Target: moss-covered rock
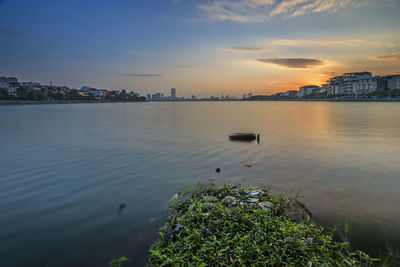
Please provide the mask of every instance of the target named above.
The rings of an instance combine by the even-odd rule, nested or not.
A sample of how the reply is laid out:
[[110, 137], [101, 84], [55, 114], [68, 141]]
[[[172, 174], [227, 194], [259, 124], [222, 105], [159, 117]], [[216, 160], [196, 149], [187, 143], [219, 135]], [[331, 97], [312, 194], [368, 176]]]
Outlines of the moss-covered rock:
[[349, 252], [347, 243], [336, 242], [333, 238], [333, 230], [327, 231], [313, 222], [308, 211], [297, 199], [271, 194], [267, 188], [253, 188], [242, 186], [199, 184], [196, 188], [180, 193], [171, 206], [170, 220], [162, 229], [161, 236], [151, 248], [149, 259], [150, 265], [165, 266], [285, 266], [340, 266], [344, 265], [357, 266], [369, 266], [376, 260], [371, 258], [363, 252]]

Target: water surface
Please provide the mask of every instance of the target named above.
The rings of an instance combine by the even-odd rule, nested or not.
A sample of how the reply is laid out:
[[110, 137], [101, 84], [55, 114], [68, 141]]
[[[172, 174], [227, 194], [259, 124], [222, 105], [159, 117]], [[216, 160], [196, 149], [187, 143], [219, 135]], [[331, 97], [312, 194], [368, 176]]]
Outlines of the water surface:
[[[109, 260], [125, 255], [132, 259], [131, 266], [141, 266], [146, 262], [147, 250], [157, 236], [158, 227], [164, 223], [169, 199], [177, 192], [200, 181], [230, 182], [271, 185], [274, 191], [296, 190], [306, 195], [316, 220], [329, 226], [350, 222], [352, 226], [351, 239], [355, 248], [365, 249], [376, 255], [382, 250], [400, 251], [400, 103], [266, 102], [170, 102], [165, 103], [68, 104], [50, 105], [0, 106], [0, 258], [3, 266], [106, 266]], [[240, 131], [261, 133], [261, 143], [229, 142], [228, 134]], [[118, 205], [126, 202], [126, 208], [119, 214]], [[214, 171], [218, 166], [222, 171], [219, 175]], [[242, 163], [252, 164], [250, 168]]]

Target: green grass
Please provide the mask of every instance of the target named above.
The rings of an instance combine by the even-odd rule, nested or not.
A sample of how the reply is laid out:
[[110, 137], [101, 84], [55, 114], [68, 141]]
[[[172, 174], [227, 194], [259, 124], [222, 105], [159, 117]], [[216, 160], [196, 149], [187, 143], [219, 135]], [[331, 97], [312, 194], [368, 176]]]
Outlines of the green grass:
[[[359, 251], [350, 253], [348, 243], [336, 242], [333, 238], [334, 230], [327, 230], [317, 225], [310, 219], [310, 215], [306, 208], [297, 200], [298, 196], [292, 197], [271, 194], [267, 188], [261, 188], [258, 195], [254, 196], [249, 195], [255, 188], [239, 186], [234, 188], [229, 185], [215, 186], [211, 184], [199, 184], [197, 187], [182, 193], [172, 202], [170, 220], [161, 230], [160, 237], [154, 244], [150, 250], [149, 265], [166, 266], [310, 266], [371, 266], [376, 260]], [[257, 198], [257, 203], [248, 203], [248, 198]]]

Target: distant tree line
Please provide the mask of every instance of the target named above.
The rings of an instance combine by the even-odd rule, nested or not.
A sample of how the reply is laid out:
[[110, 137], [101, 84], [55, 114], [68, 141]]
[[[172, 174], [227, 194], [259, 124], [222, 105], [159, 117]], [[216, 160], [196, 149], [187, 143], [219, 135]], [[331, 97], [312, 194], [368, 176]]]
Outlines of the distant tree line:
[[32, 101], [102, 101], [106, 102], [110, 101], [123, 102], [123, 101], [130, 102], [142, 102], [146, 101], [146, 98], [135, 93], [127, 93], [126, 90], [118, 91], [108, 91], [104, 94], [102, 98], [96, 98], [94, 94], [89, 92], [84, 94], [79, 90], [74, 89], [66, 91], [60, 91], [62, 90], [43, 88], [37, 89], [33, 89], [28, 87], [20, 86], [15, 91], [10, 93], [7, 88], [0, 88], [0, 100]]

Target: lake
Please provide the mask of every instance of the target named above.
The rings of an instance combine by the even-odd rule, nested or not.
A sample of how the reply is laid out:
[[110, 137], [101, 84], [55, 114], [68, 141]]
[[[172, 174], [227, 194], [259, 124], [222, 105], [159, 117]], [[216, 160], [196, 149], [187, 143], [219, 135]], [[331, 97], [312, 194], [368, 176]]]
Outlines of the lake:
[[[0, 257], [2, 266], [107, 266], [110, 260], [124, 255], [132, 260], [127, 266], [143, 266], [146, 262], [148, 248], [158, 236], [158, 228], [165, 222], [169, 201], [174, 194], [188, 186], [214, 179], [216, 183], [230, 182], [257, 185], [270, 185], [274, 192], [283, 192], [292, 189], [306, 195], [304, 202], [308, 203], [316, 221], [328, 226], [342, 226], [346, 223], [351, 224], [350, 239], [354, 248], [363, 249], [376, 256], [382, 251], [400, 254], [400, 103], [282, 102], [156, 102], [142, 103], [27, 105], [0, 106]], [[230, 142], [228, 134], [242, 131], [260, 133], [262, 142]], [[118, 208], [121, 203], [126, 203], [125, 209], [119, 213]], [[217, 167], [221, 168], [221, 173], [214, 172]]]

